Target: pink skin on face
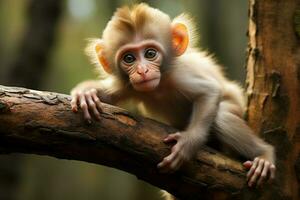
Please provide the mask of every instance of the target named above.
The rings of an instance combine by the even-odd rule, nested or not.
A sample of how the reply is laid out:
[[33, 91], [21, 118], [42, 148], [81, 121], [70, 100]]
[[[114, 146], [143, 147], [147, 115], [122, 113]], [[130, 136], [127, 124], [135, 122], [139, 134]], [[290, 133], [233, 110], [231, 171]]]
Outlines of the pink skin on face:
[[162, 64], [163, 52], [162, 48], [160, 44], [151, 40], [147, 40], [139, 43], [129, 44], [121, 47], [116, 56], [121, 68], [128, 74], [130, 81], [132, 85], [135, 90], [144, 92], [153, 91], [159, 85], [161, 76], [160, 69], [160, 65]]

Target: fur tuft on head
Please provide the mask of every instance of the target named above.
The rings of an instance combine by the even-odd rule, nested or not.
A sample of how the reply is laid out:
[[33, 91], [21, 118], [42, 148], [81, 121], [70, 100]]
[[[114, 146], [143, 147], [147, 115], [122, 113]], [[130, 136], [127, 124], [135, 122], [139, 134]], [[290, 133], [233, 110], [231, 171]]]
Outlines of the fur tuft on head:
[[108, 23], [103, 33], [102, 38], [105, 43], [105, 46], [110, 48], [106, 48], [106, 56], [113, 58], [115, 53], [122, 45], [133, 42], [140, 39], [142, 40], [147, 39], [154, 39], [166, 46], [171, 45], [166, 42], [170, 37], [170, 33], [171, 21], [168, 15], [155, 8], [153, 8], [144, 3], [140, 3], [131, 7], [125, 6], [117, 9], [110, 21]]

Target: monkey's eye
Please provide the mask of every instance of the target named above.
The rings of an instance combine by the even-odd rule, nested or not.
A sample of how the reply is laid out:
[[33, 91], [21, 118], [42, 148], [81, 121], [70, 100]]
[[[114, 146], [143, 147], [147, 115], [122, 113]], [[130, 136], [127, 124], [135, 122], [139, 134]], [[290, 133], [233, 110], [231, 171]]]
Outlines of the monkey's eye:
[[146, 56], [144, 57], [150, 59], [156, 57], [157, 53], [158, 52], [154, 49], [147, 49], [145, 52], [144, 56]]
[[123, 61], [128, 64], [129, 64], [133, 63], [136, 59], [134, 55], [130, 54], [125, 54], [123, 58]]

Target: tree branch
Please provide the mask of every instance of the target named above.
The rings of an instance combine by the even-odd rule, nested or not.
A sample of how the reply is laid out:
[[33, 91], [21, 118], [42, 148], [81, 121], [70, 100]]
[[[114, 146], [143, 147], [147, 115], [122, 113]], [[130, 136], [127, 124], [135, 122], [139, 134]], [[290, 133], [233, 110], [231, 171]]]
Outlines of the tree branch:
[[163, 137], [170, 133], [175, 133], [175, 129], [153, 120], [133, 115], [120, 108], [105, 104], [103, 113], [101, 113], [102, 121], [93, 121], [91, 125], [85, 124], [81, 113], [74, 114], [69, 107], [70, 97], [66, 95], [48, 92], [35, 91], [22, 88], [0, 86], [0, 149], [1, 153], [19, 152], [53, 156], [59, 158], [78, 160], [104, 165], [123, 170], [135, 175], [139, 178], [182, 198], [190, 200], [204, 198], [213, 199], [214, 194], [238, 198], [246, 188], [245, 173], [240, 163], [225, 157], [205, 147], [198, 153], [197, 158], [188, 163], [178, 172], [171, 175], [158, 173], [156, 166], [161, 159], [170, 153], [170, 147], [162, 142]]

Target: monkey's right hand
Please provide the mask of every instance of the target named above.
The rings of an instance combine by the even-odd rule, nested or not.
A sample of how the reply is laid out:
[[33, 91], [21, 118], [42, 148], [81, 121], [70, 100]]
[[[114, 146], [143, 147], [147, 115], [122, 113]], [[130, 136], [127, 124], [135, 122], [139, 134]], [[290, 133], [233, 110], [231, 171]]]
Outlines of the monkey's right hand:
[[102, 113], [102, 107], [101, 102], [98, 96], [97, 95], [97, 90], [95, 89], [76, 89], [75, 87], [75, 89], [71, 91], [71, 96], [72, 98], [71, 103], [71, 107], [73, 112], [78, 112], [78, 105], [82, 109], [84, 117], [85, 120], [89, 123], [91, 123], [91, 115], [93, 115], [97, 120], [101, 120], [100, 113], [101, 111]]

